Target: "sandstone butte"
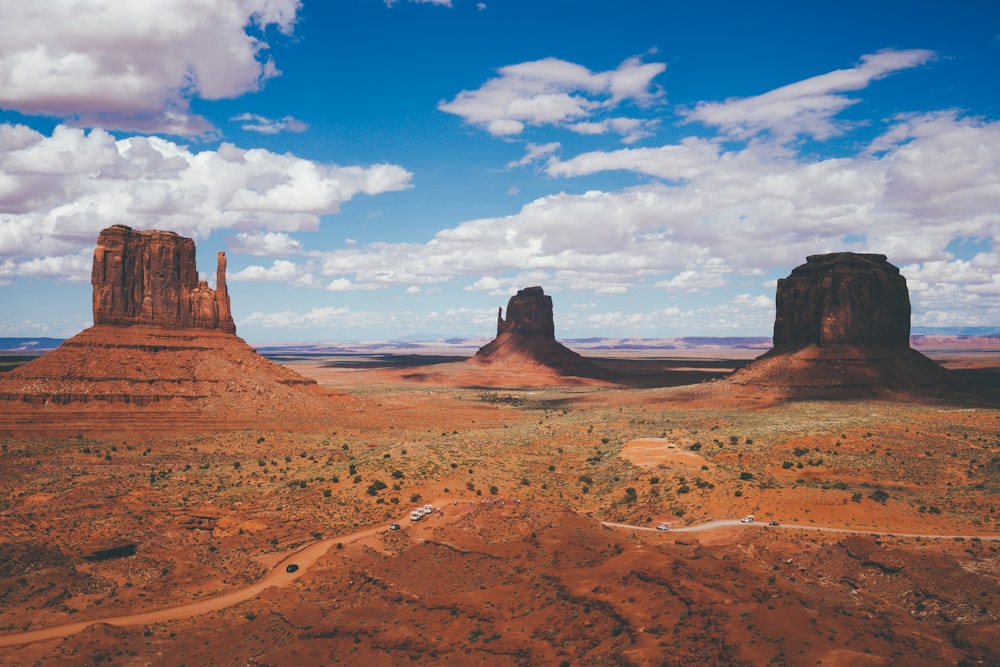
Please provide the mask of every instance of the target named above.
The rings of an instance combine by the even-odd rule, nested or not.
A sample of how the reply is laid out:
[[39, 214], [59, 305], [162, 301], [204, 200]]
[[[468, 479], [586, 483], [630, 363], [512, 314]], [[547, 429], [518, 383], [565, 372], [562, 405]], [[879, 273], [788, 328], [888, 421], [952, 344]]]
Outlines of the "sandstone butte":
[[495, 339], [478, 350], [469, 362], [494, 369], [548, 370], [559, 375], [610, 380], [614, 375], [610, 370], [599, 367], [555, 340], [552, 297], [545, 294], [541, 286], [523, 288], [508, 300], [506, 321], [501, 307], [498, 312], [497, 334]]
[[226, 254], [219, 251], [215, 290], [197, 278], [194, 240], [166, 231], [137, 231], [120, 224], [101, 231], [95, 248], [92, 276], [94, 325], [64, 342], [60, 347], [0, 377], [0, 433], [20, 431], [26, 427], [50, 433], [119, 429], [132, 422], [146, 430], [172, 430], [189, 423], [204, 429], [207, 420], [229, 427], [291, 415], [325, 414], [332, 406], [315, 382], [263, 357], [236, 335], [226, 283]]
[[808, 256], [806, 263], [793, 269], [789, 276], [778, 281], [775, 300], [776, 310], [772, 349], [730, 377], [730, 384], [777, 394], [786, 398], [861, 397], [887, 394], [946, 393], [958, 389], [958, 382], [951, 373], [910, 347], [910, 302], [905, 279], [884, 255], [843, 252]]

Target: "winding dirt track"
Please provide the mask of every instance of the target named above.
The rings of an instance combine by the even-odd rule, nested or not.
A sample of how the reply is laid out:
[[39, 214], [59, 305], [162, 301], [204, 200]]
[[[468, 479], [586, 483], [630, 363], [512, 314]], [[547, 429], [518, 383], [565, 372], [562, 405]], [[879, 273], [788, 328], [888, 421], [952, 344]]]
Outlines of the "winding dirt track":
[[[336, 543], [351, 543], [374, 535], [386, 529], [381, 525], [318, 541], [289, 554], [259, 581], [247, 587], [194, 602], [164, 609], [123, 616], [94, 619], [11, 635], [0, 635], [0, 647], [9, 647], [65, 637], [81, 631], [89, 626], [102, 623], [117, 626], [128, 626], [152, 624], [193, 617], [230, 607], [254, 597], [269, 587], [284, 587], [296, 580]], [[697, 532], [725, 528], [795, 529], [828, 532], [929, 539], [977, 539], [987, 541], [1000, 541], [1000, 536], [918, 534], [790, 524], [771, 526], [761, 523], [743, 523], [738, 520], [716, 520], [701, 524], [669, 529], [671, 533]], [[608, 522], [600, 522], [605, 527], [658, 532], [656, 528]], [[300, 567], [295, 573], [285, 572], [285, 565], [293, 560]], [[448, 518], [453, 521], [458, 515], [450, 514]]]
[[[771, 526], [762, 522], [744, 523], [739, 520], [717, 520], [700, 524], [678, 528], [669, 528], [669, 533], [705, 531], [720, 528], [730, 528], [734, 527], [776, 529], [790, 529], [809, 530], [822, 532], [855, 534], [941, 540], [974, 539], [986, 541], [1000, 541], [1000, 536], [980, 535], [952, 535], [908, 533], [895, 532], [796, 524], [781, 524], [777, 526]], [[658, 532], [656, 528], [608, 522], [600, 522], [607, 527]]]

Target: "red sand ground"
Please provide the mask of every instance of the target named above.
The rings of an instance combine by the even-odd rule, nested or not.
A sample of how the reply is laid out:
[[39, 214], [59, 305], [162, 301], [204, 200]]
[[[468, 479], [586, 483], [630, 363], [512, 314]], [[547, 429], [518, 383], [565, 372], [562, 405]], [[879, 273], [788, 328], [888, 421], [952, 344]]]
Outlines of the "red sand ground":
[[[93, 625], [64, 638], [0, 648], [2, 664], [344, 664], [367, 665], [432, 664], [923, 665], [1000, 663], [1000, 558], [997, 543], [972, 537], [1000, 535], [998, 409], [964, 400], [783, 400], [783, 396], [714, 382], [684, 387], [631, 388], [594, 381], [556, 381], [546, 373], [476, 378], [465, 366], [347, 370], [318, 361], [292, 366], [321, 384], [319, 403], [285, 404], [257, 425], [229, 427], [225, 417], [200, 414], [202, 429], [164, 433], [156, 418], [147, 434], [142, 426], [161, 406], [62, 406], [64, 435], [51, 425], [36, 430], [9, 418], [0, 461], [0, 633], [7, 635], [74, 622], [161, 610], [243, 590], [306, 545], [329, 539], [334, 545], [297, 576], [242, 602], [204, 615], [133, 626]], [[740, 526], [695, 533], [607, 528], [601, 520], [651, 528], [665, 519], [677, 527], [750, 514], [788, 524], [968, 536], [961, 540], [936, 540]], [[446, 516], [388, 532], [386, 525], [429, 499], [442, 499]], [[95, 550], [136, 543], [134, 557], [87, 562]], [[711, 372], [690, 360], [646, 362]], [[492, 495], [507, 498], [505, 505], [478, 502]]]

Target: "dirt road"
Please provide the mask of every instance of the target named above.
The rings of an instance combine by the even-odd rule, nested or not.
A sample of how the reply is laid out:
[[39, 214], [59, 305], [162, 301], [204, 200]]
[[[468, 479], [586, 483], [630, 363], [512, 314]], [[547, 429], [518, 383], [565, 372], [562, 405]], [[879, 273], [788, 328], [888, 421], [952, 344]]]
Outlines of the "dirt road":
[[[967, 535], [906, 533], [887, 531], [866, 530], [846, 528], [796, 524], [781, 524], [775, 527], [763, 522], [744, 523], [739, 520], [716, 520], [701, 524], [669, 529], [670, 533], [679, 533], [706, 531], [718, 528], [730, 528], [735, 527], [777, 529], [795, 529], [834, 533], [859, 534], [865, 535], [942, 540], [967, 540], [976, 539], [984, 541], [1000, 541], [1000, 536], [986, 535]], [[640, 530], [657, 532], [657, 528], [609, 522], [601, 522], [603, 526], [616, 528]]]
[[[352, 543], [375, 535], [387, 529], [383, 525], [363, 529], [347, 534], [318, 541], [289, 554], [259, 581], [249, 586], [213, 597], [186, 604], [154, 611], [122, 616], [88, 620], [11, 635], [0, 635], [0, 648], [65, 637], [80, 631], [91, 625], [103, 623], [118, 626], [129, 626], [151, 624], [192, 617], [233, 606], [256, 596], [269, 587], [287, 586], [301, 576], [336, 543]], [[828, 532], [931, 539], [977, 539], [987, 541], [1000, 541], [1000, 536], [919, 534], [861, 530], [810, 525], [788, 524], [773, 527], [763, 523], [744, 523], [738, 520], [716, 520], [701, 524], [669, 529], [671, 533], [699, 532], [727, 528], [795, 529]], [[656, 532], [657, 528], [608, 522], [600, 522], [605, 527]], [[471, 509], [467, 503], [459, 501], [457, 511], [449, 511], [444, 518], [450, 522]], [[300, 567], [293, 573], [286, 572], [285, 567], [292, 561]], [[446, 502], [442, 504], [450, 509]]]
[[[65, 637], [96, 624], [107, 624], [117, 626], [128, 626], [152, 624], [202, 615], [238, 604], [256, 596], [267, 588], [287, 586], [301, 576], [336, 543], [348, 544], [371, 537], [388, 529], [384, 525], [359, 530], [349, 534], [328, 538], [311, 544], [288, 554], [259, 581], [247, 587], [190, 603], [158, 610], [129, 615], [88, 620], [10, 635], [0, 635], [0, 648]], [[469, 510], [465, 503], [459, 503], [457, 508], [447, 507], [450, 511], [443, 516], [448, 522]], [[290, 573], [285, 570], [287, 564], [293, 562], [299, 566], [296, 572]], [[434, 506], [445, 505], [444, 500]]]

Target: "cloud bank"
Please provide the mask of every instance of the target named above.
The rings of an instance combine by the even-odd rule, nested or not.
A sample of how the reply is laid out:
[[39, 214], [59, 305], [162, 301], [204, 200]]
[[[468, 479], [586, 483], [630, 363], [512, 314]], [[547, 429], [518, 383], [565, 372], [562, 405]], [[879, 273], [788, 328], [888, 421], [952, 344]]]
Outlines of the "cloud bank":
[[59, 125], [49, 137], [19, 124], [0, 124], [0, 261], [7, 261], [7, 274], [43, 276], [46, 272], [64, 279], [84, 279], [90, 269], [77, 259], [91, 247], [100, 229], [119, 222], [138, 228], [169, 229], [188, 236], [203, 237], [218, 229], [238, 230], [234, 245], [249, 254], [288, 254], [300, 250], [300, 245], [285, 233], [318, 228], [321, 216], [337, 212], [340, 204], [361, 193], [370, 195], [409, 188], [412, 174], [397, 165], [345, 166], [318, 163], [261, 149], [243, 150], [225, 142], [215, 150], [193, 151], [184, 146], [156, 137], [133, 137], [117, 140], [103, 130], [86, 131]]
[[48, 115], [69, 119], [73, 125], [176, 135], [201, 135], [214, 129], [206, 119], [190, 112], [190, 99], [197, 97], [208, 100], [231, 98], [259, 90], [266, 80], [280, 74], [263, 35], [272, 27], [285, 35], [292, 32], [301, 0], [206, 0], [194, 3], [183, 0], [130, 0], [126, 2], [47, 0], [43, 2], [0, 0], [0, 108], [32, 115]]

